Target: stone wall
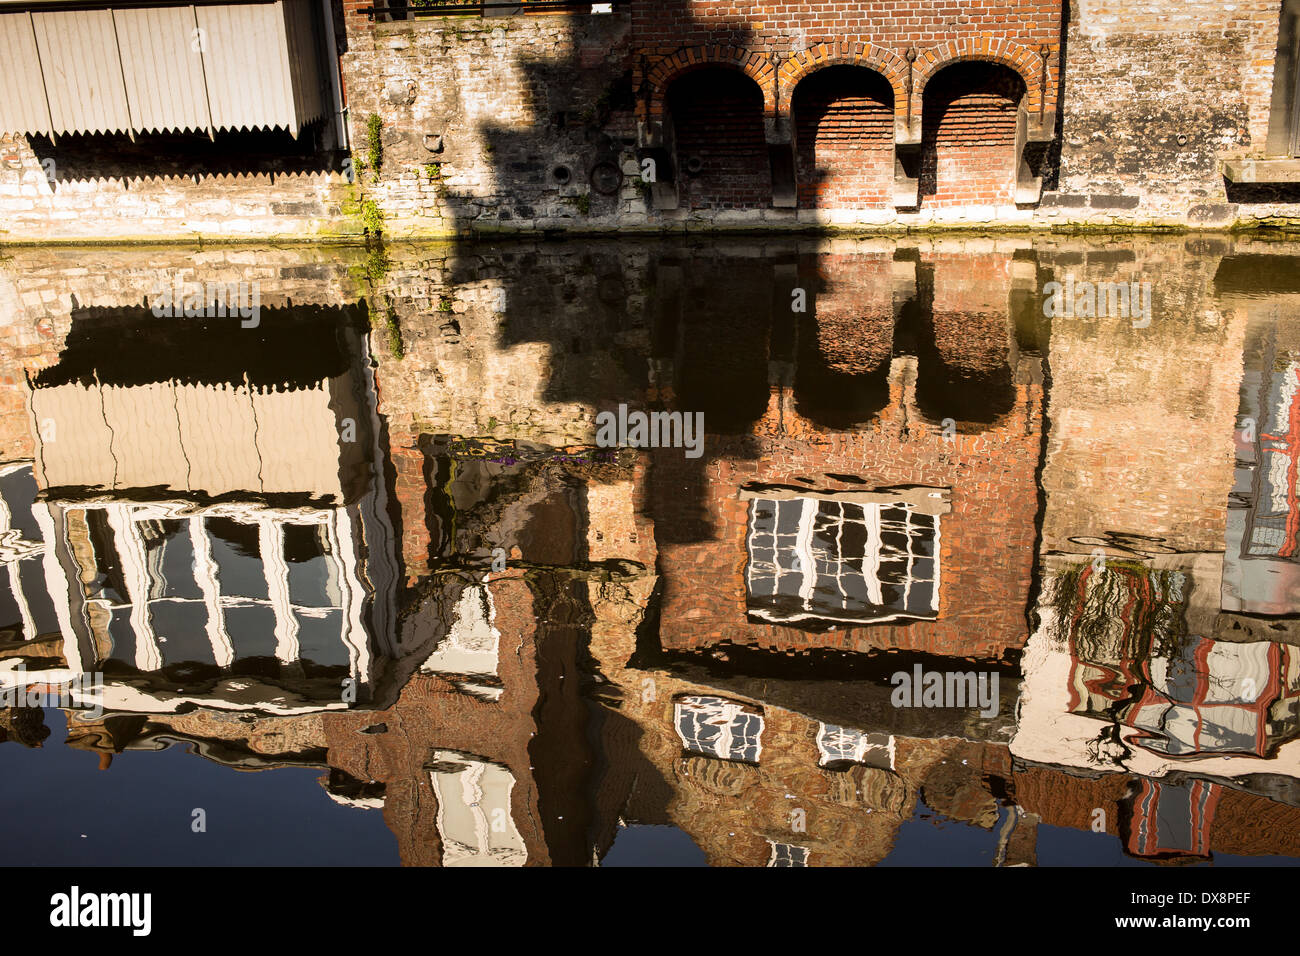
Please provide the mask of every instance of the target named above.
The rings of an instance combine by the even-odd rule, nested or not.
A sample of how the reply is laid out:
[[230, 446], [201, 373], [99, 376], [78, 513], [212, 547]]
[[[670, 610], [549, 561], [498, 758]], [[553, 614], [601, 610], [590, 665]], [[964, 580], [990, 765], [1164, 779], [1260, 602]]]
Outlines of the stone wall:
[[1045, 195], [1042, 213], [1049, 221], [1136, 224], [1164, 223], [1216, 226], [1295, 217], [1300, 191], [1285, 189], [1267, 195], [1259, 189], [1231, 188], [1224, 180], [1222, 161], [1229, 157], [1265, 155], [1281, 4], [1275, 0], [1245, 0], [1228, 5], [1212, 0], [1143, 0], [1071, 0], [1066, 44], [1059, 191]]
[[[1209, 2], [1078, 0], [1072, 4], [1028, 3], [946, 8], [823, 2], [761, 14], [743, 5], [678, 1], [633, 5], [630, 14], [426, 19], [374, 25], [352, 15], [345, 66], [352, 82], [354, 142], [371, 111], [383, 118], [385, 144], [399, 156], [370, 188], [395, 234], [527, 229], [587, 231], [698, 228], [874, 228], [893, 225], [1003, 225], [1029, 228], [1086, 225], [1215, 227], [1290, 220], [1300, 193], [1227, 184], [1222, 173], [1225, 160], [1262, 155], [1267, 136], [1279, 13], [1277, 0], [1249, 0], [1227, 9]], [[896, 206], [893, 151], [913, 142], [919, 147], [919, 203]], [[676, 164], [674, 199], [666, 206], [637, 175], [645, 157]], [[793, 202], [783, 202], [775, 155], [794, 144]], [[614, 178], [611, 195], [594, 188], [588, 172], [600, 162]], [[869, 104], [874, 102], [894, 133], [881, 135]], [[1028, 122], [1028, 147], [1017, 129], [1017, 106]], [[884, 85], [876, 92], [859, 89], [869, 76]], [[442, 152], [422, 150], [427, 136]], [[1035, 192], [1034, 172], [1047, 192]]]
[[1059, 317], [1052, 322], [1050, 429], [1042, 482], [1047, 501], [1042, 535], [1046, 550], [1087, 554], [1109, 535], [1150, 535], [1177, 551], [1220, 552], [1225, 546], [1225, 515], [1233, 480], [1234, 444], [1246, 323], [1244, 309], [1220, 303], [1214, 287], [1222, 256], [1234, 247], [1218, 240], [1164, 240], [1115, 249], [1040, 246], [1040, 265], [1058, 280], [1151, 284], [1151, 322], [1119, 315]]
[[0, 243], [56, 240], [185, 241], [208, 237], [229, 239], [316, 238], [362, 233], [348, 174], [334, 156], [318, 154], [288, 138], [221, 135], [216, 143], [195, 137], [157, 137], [134, 144], [124, 137], [88, 136], [62, 138], [57, 145], [27, 137], [0, 136]]
[[[343, 55], [354, 154], [365, 163], [358, 176], [361, 188], [382, 210], [386, 235], [455, 234], [469, 228], [575, 228], [602, 222], [608, 227], [645, 211], [641, 191], [629, 180], [612, 197], [592, 192], [586, 173], [601, 158], [637, 166], [621, 140], [631, 135], [631, 113], [614, 109], [627, 94], [624, 72], [626, 17], [592, 16], [449, 17], [375, 24], [349, 17], [348, 51]], [[383, 159], [377, 170], [370, 154], [370, 116], [378, 117]]]

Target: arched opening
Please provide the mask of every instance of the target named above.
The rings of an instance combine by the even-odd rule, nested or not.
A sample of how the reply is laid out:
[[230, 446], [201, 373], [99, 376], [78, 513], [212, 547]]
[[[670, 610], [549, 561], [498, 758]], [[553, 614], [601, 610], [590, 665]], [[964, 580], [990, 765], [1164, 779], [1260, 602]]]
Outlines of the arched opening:
[[796, 406], [800, 415], [825, 427], [847, 430], [867, 424], [889, 403], [889, 379], [893, 327], [892, 316], [870, 316], [832, 316], [811, 318], [804, 323], [795, 386]]
[[821, 69], [802, 80], [793, 93], [792, 108], [796, 130], [798, 199], [800, 208], [858, 209], [887, 206], [892, 198], [894, 90], [883, 75], [862, 67], [843, 65]]
[[1015, 151], [1017, 114], [1026, 92], [1025, 80], [1008, 67], [985, 61], [967, 61], [945, 67], [929, 80], [924, 92], [920, 194], [922, 203], [933, 205], [1009, 204], [1014, 202], [1018, 158]]
[[951, 418], [964, 433], [966, 426], [990, 426], [1013, 409], [1016, 399], [1011, 361], [1014, 349], [1011, 330], [1005, 313], [944, 311], [932, 310], [922, 317], [922, 332], [918, 344], [917, 406], [925, 417], [936, 424]]
[[762, 91], [754, 81], [737, 70], [724, 67], [706, 67], [686, 73], [671, 83], [666, 97], [675, 139], [680, 202], [683, 208], [739, 209], [769, 207], [772, 203], [772, 183], [764, 129]]

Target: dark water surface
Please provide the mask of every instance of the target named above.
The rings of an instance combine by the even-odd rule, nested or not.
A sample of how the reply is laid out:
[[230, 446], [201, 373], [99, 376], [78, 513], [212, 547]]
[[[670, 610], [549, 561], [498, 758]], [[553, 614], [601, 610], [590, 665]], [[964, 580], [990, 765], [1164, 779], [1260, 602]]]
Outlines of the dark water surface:
[[[560, 243], [414, 247], [10, 249], [0, 260], [0, 686], [0, 833], [9, 863], [197, 865], [1253, 865], [1300, 861], [1300, 244], [1206, 237], [994, 238]], [[257, 315], [216, 314], [216, 285], [195, 296], [208, 315], [156, 315], [157, 293], [178, 280], [256, 290]]]

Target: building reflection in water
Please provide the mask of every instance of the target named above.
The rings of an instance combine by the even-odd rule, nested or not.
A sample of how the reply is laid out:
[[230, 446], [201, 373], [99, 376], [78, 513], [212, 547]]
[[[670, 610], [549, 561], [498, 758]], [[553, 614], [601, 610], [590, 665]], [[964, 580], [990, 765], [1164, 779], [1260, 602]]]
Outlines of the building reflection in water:
[[[586, 865], [625, 858], [643, 835], [674, 827], [713, 865], [868, 865], [905, 859], [917, 828], [945, 821], [979, 830], [988, 865], [1103, 861], [1112, 852], [1174, 864], [1251, 854], [1300, 857], [1300, 669], [1293, 630], [1297, 533], [1293, 329], [1279, 310], [1287, 294], [1242, 287], [1251, 253], [1162, 240], [1116, 250], [1081, 242], [940, 240], [917, 246], [885, 241], [607, 248], [523, 246], [433, 260], [398, 253], [370, 296], [396, 315], [404, 348], [372, 350], [358, 309], [270, 308], [258, 333], [200, 322], [163, 328], [137, 308], [78, 309], [23, 395], [32, 453], [0, 472], [5, 673], [52, 686], [76, 672], [106, 673], [106, 714], [70, 712], [69, 744], [105, 755], [189, 741], [207, 758], [242, 769], [313, 765], [336, 803], [381, 812], [407, 865]], [[1117, 318], [1046, 322], [1039, 289], [1068, 269], [1118, 281], [1159, 270], [1172, 311], [1144, 332]], [[698, 460], [674, 448], [595, 449], [594, 413], [619, 406], [704, 413], [708, 439]], [[912, 671], [997, 675], [998, 707], [896, 707], [892, 674]], [[1054, 835], [1062, 826], [1092, 834], [1093, 857], [1062, 860]], [[22, 708], [6, 710], [6, 737], [33, 745], [47, 732]], [[107, 344], [126, 328], [154, 346], [127, 359]]]
[[[34, 634], [62, 634], [62, 663], [73, 672], [103, 671], [109, 677], [105, 706], [112, 711], [165, 712], [192, 704], [283, 713], [371, 700], [381, 685], [385, 661], [402, 657], [391, 637], [397, 567], [374, 446], [377, 425], [374, 386], [364, 360], [364, 340], [337, 310], [303, 310], [279, 323], [274, 313], [261, 333], [214, 321], [178, 337], [143, 310], [138, 315], [80, 316], [60, 360], [34, 377], [28, 390], [36, 453], [33, 465], [14, 471], [5, 505], [38, 548], [48, 614]], [[241, 362], [242, 336], [257, 336], [260, 349], [309, 348], [278, 381], [253, 379]], [[125, 324], [138, 334], [134, 355], [99, 365], [98, 356], [124, 354], [109, 347]], [[173, 348], [194, 356], [174, 371], [166, 359]]]

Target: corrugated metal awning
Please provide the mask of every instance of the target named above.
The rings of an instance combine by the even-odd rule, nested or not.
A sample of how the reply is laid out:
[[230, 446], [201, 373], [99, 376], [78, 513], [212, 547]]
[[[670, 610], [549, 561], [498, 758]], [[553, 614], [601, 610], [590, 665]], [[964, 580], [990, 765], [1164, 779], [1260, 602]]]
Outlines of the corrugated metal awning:
[[[281, 128], [296, 136], [305, 124], [324, 116], [329, 106], [320, 6], [312, 0], [274, 0], [270, 2], [210, 5], [126, 6], [110, 9], [36, 9], [0, 13], [0, 134], [130, 133]], [[0, 0], [0, 12], [13, 5]]]

